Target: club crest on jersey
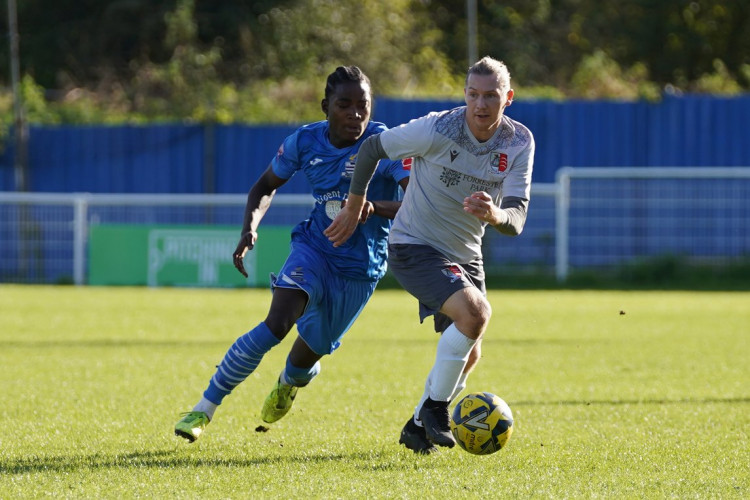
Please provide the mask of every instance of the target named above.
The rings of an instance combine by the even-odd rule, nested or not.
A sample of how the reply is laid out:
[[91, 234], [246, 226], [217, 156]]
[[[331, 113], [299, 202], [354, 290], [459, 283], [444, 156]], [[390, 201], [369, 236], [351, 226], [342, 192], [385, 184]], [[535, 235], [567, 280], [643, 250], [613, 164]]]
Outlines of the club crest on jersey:
[[449, 278], [451, 283], [454, 283], [462, 278], [462, 271], [460, 267], [455, 265], [450, 266], [442, 269], [442, 273]]
[[413, 157], [408, 157], [410, 158], [405, 158], [402, 160], [402, 164], [403, 170], [407, 170], [410, 171], [412, 167], [413, 161]]
[[283, 155], [284, 151], [283, 142], [279, 147], [277, 151], [277, 156], [280, 157]]
[[351, 178], [353, 174], [354, 169], [356, 162], [356, 154], [349, 157], [345, 164], [345, 168], [341, 175], [342, 177], [347, 178]]
[[341, 210], [342, 206], [342, 200], [330, 200], [325, 203], [325, 211], [327, 216], [332, 220], [336, 217]]
[[490, 159], [490, 167], [492, 172], [505, 172], [508, 166], [508, 156], [506, 153], [496, 152], [491, 152]]

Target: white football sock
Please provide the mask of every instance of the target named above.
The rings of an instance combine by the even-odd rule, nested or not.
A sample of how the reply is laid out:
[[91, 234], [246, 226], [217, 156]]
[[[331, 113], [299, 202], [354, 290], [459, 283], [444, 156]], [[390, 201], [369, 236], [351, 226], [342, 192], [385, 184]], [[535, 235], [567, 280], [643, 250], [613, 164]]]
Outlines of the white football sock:
[[209, 420], [213, 420], [213, 416], [215, 411], [218, 406], [204, 397], [194, 406], [193, 411], [197, 411], [206, 413], [209, 419]]
[[[423, 394], [418, 404], [415, 408], [414, 415], [414, 419], [415, 424], [421, 427], [422, 425], [421, 421], [419, 418], [419, 414], [424, 403], [429, 396], [430, 388], [431, 372], [429, 377], [428, 375]], [[451, 402], [456, 399], [461, 392], [465, 389], [467, 385], [468, 373], [462, 371], [457, 385], [450, 399]]]
[[465, 372], [462, 372], [457, 385], [452, 394], [450, 401], [452, 401], [456, 399], [462, 391], [466, 388], [467, 384], [467, 379], [469, 374]]
[[429, 397], [435, 401], [450, 401], [458, 384], [469, 357], [471, 351], [476, 341], [466, 336], [457, 329], [454, 322], [442, 334], [438, 343], [435, 362], [429, 376]]

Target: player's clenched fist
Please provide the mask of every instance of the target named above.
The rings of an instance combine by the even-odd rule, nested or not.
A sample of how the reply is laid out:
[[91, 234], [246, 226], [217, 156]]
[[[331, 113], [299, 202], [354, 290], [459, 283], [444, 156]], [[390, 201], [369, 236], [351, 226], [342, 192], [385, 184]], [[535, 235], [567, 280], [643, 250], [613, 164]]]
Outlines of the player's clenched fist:
[[493, 225], [496, 223], [495, 211], [497, 208], [489, 194], [483, 191], [473, 193], [468, 197], [465, 198], [463, 203], [464, 211], [471, 214], [480, 219]]

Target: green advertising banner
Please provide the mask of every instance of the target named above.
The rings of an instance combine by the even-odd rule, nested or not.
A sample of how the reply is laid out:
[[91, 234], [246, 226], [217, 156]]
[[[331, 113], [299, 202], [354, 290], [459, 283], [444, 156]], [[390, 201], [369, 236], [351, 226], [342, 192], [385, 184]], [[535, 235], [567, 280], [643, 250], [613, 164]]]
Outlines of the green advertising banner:
[[269, 273], [278, 271], [288, 255], [291, 227], [271, 226], [259, 229], [259, 236], [255, 248], [246, 254], [245, 267], [249, 275], [246, 279], [233, 267], [232, 256], [239, 238], [237, 227], [232, 226], [161, 226], [108, 224], [92, 226], [89, 235], [89, 285], [100, 285], [196, 286], [201, 287], [240, 287], [244, 286], [269, 287]]

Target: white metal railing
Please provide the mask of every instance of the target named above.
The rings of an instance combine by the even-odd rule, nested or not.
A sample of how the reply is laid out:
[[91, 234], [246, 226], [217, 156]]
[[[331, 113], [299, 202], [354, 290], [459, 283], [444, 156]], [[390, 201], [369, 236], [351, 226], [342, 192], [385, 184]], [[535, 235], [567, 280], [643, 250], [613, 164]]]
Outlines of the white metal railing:
[[[92, 225], [112, 223], [112, 216], [100, 213], [100, 209], [117, 207], [117, 211], [126, 214], [116, 221], [121, 224], [124, 218], [126, 223], [137, 219], [136, 215], [128, 214], [140, 208], [149, 213], [172, 208], [174, 213], [182, 213], [191, 207], [207, 210], [225, 207], [232, 212], [230, 224], [241, 226], [247, 196], [227, 194], [208, 195], [204, 194], [102, 194], [80, 193], [30, 193], [0, 192], [0, 225], [4, 224], [3, 209], [12, 206], [33, 206], [38, 211], [45, 207], [50, 207], [50, 213], [37, 214], [36, 219], [43, 219], [46, 225], [64, 226], [64, 231], [71, 233], [71, 237], [65, 236], [61, 246], [69, 245], [72, 250], [71, 271], [63, 274], [72, 274], [72, 282], [78, 285], [87, 284], [87, 273], [89, 234]], [[296, 209], [288, 214], [281, 214], [276, 223], [292, 225], [304, 219], [314, 202], [312, 196], [305, 194], [277, 194], [264, 220], [264, 225], [268, 223], [270, 218], [286, 209]], [[532, 212], [531, 221], [527, 223], [527, 232], [532, 233], [535, 223], [539, 231], [550, 232], [554, 229], [549, 222], [554, 219], [553, 211], [545, 217], [539, 217], [540, 211]], [[539, 204], [540, 198], [556, 199], [558, 191], [557, 185], [538, 183], [532, 186], [532, 194]], [[528, 239], [510, 239], [503, 237], [503, 248], [516, 245], [534, 246], [533, 242]], [[0, 235], [0, 282], [4, 281], [2, 274], [3, 241]], [[49, 245], [42, 253], [59, 251], [59, 245]], [[525, 253], [524, 249], [517, 251], [510, 248], [508, 252]], [[32, 282], [46, 282], [41, 278], [33, 278]], [[61, 214], [64, 209], [70, 210], [70, 214]], [[490, 230], [491, 237], [496, 235]]]
[[[621, 182], [629, 181], [648, 180], [655, 188], [652, 193], [646, 194], [647, 199], [641, 202], [655, 207], [650, 216], [652, 220], [657, 220], [657, 232], [670, 228], [676, 221], [689, 219], [688, 211], [695, 206], [698, 200], [685, 192], [689, 182], [699, 181], [700, 188], [693, 190], [704, 203], [702, 209], [710, 219], [710, 224], [720, 220], [727, 223], [722, 236], [734, 243], [729, 256], [750, 256], [750, 236], [747, 232], [750, 209], [748, 202], [750, 191], [750, 183], [736, 184], [736, 180], [750, 181], [750, 167], [574, 167], [565, 167], [558, 170], [556, 176], [557, 196], [556, 221], [556, 251], [555, 272], [559, 281], [563, 281], [568, 277], [570, 270], [571, 220], [571, 201], [584, 199], [586, 195], [579, 193], [571, 194], [571, 183], [584, 180], [593, 180], [592, 196], [601, 196], [609, 206], [615, 201], [600, 192], [602, 181], [617, 180]], [[685, 211], [675, 215], [659, 213], [664, 195], [669, 188], [672, 192], [670, 208]], [[680, 233], [684, 240], [698, 242], [704, 237], [700, 232], [686, 229]], [[661, 248], [665, 251], [691, 254], [695, 247], [684, 245], [673, 248]], [[735, 209], [742, 214], [730, 221], [716, 208], [727, 210]], [[631, 227], [640, 224], [647, 224], [649, 220], [633, 218], [629, 223]], [[590, 221], [598, 215], [594, 208], [582, 216]], [[671, 182], [672, 186], [658, 185], [656, 181]], [[724, 183], [719, 186], [711, 186], [711, 181]], [[623, 195], [621, 202], [629, 202]], [[687, 220], [686, 227], [693, 221]], [[659, 216], [664, 218], [658, 223]]]
[[[526, 228], [521, 238], [507, 238], [488, 231], [491, 252], [485, 252], [485, 262], [492, 265], [492, 251], [500, 252], [496, 262], [511, 266], [535, 253], [540, 245], [553, 245], [551, 259], [540, 258], [541, 265], [551, 270], [563, 282], [574, 268], [611, 266], [635, 257], [652, 255], [656, 252], [677, 252], [702, 258], [750, 255], [750, 167], [673, 168], [636, 167], [566, 168], [559, 169], [555, 184], [536, 183], [532, 185], [532, 203]], [[78, 285], [87, 283], [86, 271], [88, 235], [92, 224], [107, 223], [117, 216], [117, 222], [142, 223], [145, 217], [152, 224], [156, 213], [166, 212], [181, 216], [192, 208], [201, 213], [223, 211], [222, 224], [241, 226], [247, 195], [215, 194], [143, 194], [33, 193], [0, 192], [0, 283], [4, 272], [18, 263], [2, 261], [22, 255], [22, 250], [8, 249], [24, 230], [21, 206], [32, 211], [48, 233], [53, 226], [61, 236], [37, 252], [44, 253], [69, 245], [68, 253], [72, 254], [72, 281]], [[303, 219], [315, 201], [307, 194], [277, 194], [263, 223], [292, 225]], [[272, 221], [274, 212], [279, 215], [279, 222]], [[68, 257], [62, 256], [56, 261], [67, 262]], [[706, 250], [707, 241], [711, 241], [711, 248]]]
[[[72, 230], [72, 278], [76, 285], [86, 284], [86, 250], [90, 223], [89, 219], [92, 207], [119, 206], [126, 210], [133, 207], [235, 207], [239, 225], [242, 221], [247, 195], [219, 194], [103, 194], [81, 193], [34, 193], [0, 192], [0, 217], [2, 213], [2, 208], [7, 205], [30, 206], [67, 206], [73, 209], [72, 219], [70, 223]], [[281, 207], [301, 207], [307, 211], [314, 205], [314, 199], [311, 195], [295, 194], [277, 194], [274, 198], [273, 205], [277, 210]]]

